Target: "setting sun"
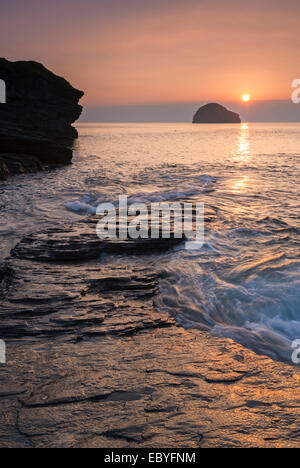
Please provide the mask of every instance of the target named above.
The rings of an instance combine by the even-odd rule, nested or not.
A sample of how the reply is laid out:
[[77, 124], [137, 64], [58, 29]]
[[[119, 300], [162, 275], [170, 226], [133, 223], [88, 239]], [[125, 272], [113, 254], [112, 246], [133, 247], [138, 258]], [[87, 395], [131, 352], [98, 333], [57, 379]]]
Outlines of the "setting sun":
[[251, 98], [252, 97], [248, 94], [244, 94], [242, 97], [242, 100], [245, 102], [249, 102]]

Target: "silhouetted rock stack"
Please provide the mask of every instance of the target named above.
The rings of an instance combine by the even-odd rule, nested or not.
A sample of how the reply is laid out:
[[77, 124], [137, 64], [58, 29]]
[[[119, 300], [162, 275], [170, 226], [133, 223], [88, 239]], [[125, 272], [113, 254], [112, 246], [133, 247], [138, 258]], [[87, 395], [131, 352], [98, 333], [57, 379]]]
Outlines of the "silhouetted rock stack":
[[5, 179], [11, 175], [42, 170], [44, 164], [55, 165], [71, 163], [72, 157], [72, 151], [71, 147], [74, 140], [78, 135], [76, 129], [72, 127], [72, 123], [78, 119], [82, 111], [82, 107], [78, 103], [84, 92], [75, 89], [64, 79], [55, 75], [38, 62], [12, 62], [0, 57], [0, 79], [4, 80], [6, 84], [7, 104], [0, 104], [0, 180]]
[[240, 116], [236, 113], [230, 111], [223, 106], [219, 104], [215, 103], [210, 103], [201, 107], [196, 113], [193, 119], [193, 123], [241, 123]]

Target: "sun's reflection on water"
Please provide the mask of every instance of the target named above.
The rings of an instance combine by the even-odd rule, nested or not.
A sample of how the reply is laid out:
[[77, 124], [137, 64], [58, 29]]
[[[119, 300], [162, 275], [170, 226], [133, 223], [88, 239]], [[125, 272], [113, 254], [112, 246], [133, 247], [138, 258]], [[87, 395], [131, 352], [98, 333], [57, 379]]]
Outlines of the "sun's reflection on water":
[[241, 162], [245, 162], [249, 160], [251, 152], [250, 143], [249, 127], [248, 124], [244, 123], [242, 125], [241, 123], [240, 131], [238, 139], [238, 145], [236, 155], [237, 159], [241, 161]]
[[249, 177], [247, 176], [243, 176], [243, 178], [239, 180], [233, 185], [232, 190], [233, 193], [237, 193], [242, 191], [244, 190], [246, 185], [249, 180]]
[[[251, 157], [251, 149], [250, 142], [249, 125], [246, 123], [242, 123], [240, 127], [240, 131], [238, 137], [237, 147], [234, 154], [234, 161], [238, 163], [243, 164], [247, 163]], [[247, 185], [249, 178], [248, 176], [244, 176], [236, 182], [232, 187], [232, 193], [238, 193], [243, 191]]]

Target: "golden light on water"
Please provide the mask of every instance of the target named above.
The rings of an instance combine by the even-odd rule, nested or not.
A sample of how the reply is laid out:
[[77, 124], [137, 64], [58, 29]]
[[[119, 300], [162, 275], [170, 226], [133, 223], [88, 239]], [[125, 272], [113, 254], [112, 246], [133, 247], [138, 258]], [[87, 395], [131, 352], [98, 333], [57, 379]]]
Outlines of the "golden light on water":
[[245, 102], [249, 102], [251, 99], [251, 98], [250, 94], [245, 94], [242, 96], [242, 100]]
[[233, 193], [239, 193], [245, 190], [246, 187], [249, 180], [249, 177], [247, 176], [243, 176], [243, 178], [239, 180], [233, 185], [232, 190]]
[[[242, 123], [238, 135], [237, 144], [233, 151], [233, 158], [236, 163], [242, 164], [247, 164], [251, 156], [250, 130], [250, 127], [248, 123]], [[243, 191], [247, 185], [248, 177], [244, 177], [232, 186], [232, 192], [235, 193]]]

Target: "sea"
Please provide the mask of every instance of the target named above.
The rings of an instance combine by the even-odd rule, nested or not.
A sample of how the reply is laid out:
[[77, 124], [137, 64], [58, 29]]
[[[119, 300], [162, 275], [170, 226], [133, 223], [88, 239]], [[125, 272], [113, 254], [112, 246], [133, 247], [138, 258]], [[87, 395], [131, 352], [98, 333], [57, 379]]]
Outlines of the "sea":
[[214, 217], [205, 226], [205, 242], [201, 249], [188, 249], [184, 243], [166, 253], [141, 256], [135, 260], [148, 267], [154, 266], [162, 272], [156, 309], [169, 313], [182, 327], [204, 330], [216, 336], [230, 338], [248, 348], [277, 360], [291, 362], [292, 344], [300, 335], [300, 123], [244, 123], [240, 125], [194, 125], [187, 123], [108, 123], [104, 124], [78, 124], [79, 137], [74, 146], [74, 159], [72, 165], [31, 175], [18, 176], [0, 184], [0, 255], [2, 260], [8, 257], [10, 251], [24, 235], [95, 214], [98, 204], [105, 202], [117, 202], [119, 195], [127, 195], [130, 202], [181, 201], [204, 204], [205, 208]]

